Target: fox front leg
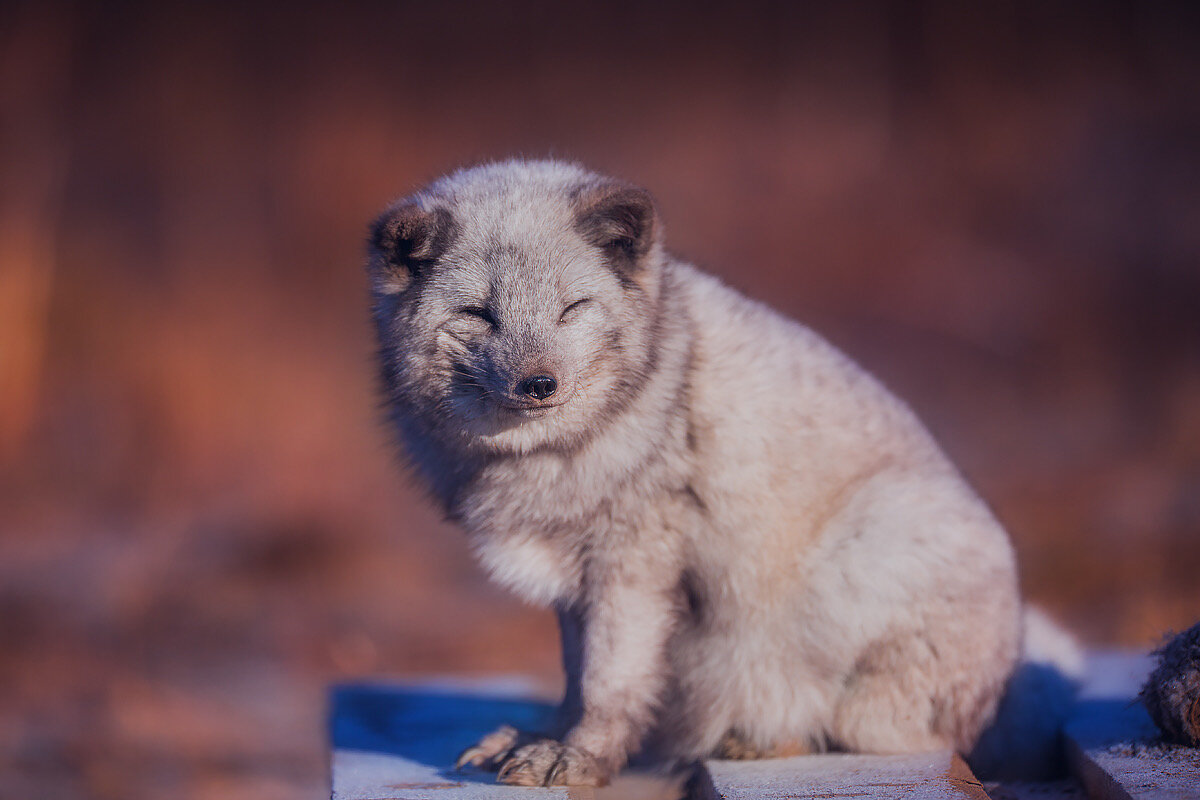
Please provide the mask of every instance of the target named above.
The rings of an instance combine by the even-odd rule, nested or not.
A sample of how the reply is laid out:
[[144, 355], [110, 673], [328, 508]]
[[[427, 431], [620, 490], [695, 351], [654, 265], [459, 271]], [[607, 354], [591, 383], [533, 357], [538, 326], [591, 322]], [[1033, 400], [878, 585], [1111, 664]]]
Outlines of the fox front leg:
[[529, 786], [570, 785], [605, 785], [639, 745], [653, 721], [655, 703], [666, 682], [665, 646], [674, 617], [674, 605], [666, 586], [629, 579], [628, 575], [618, 574], [600, 583], [603, 587], [580, 614], [579, 646], [569, 653], [574, 620], [569, 616], [563, 626], [564, 660], [568, 675], [562, 714], [569, 727], [561, 741], [546, 739], [517, 748], [502, 764], [498, 779], [504, 783]]
[[578, 722], [582, 711], [581, 682], [583, 642], [583, 619], [576, 609], [564, 605], [558, 609], [563, 668], [566, 678], [566, 689], [552, 725], [544, 735], [519, 730], [511, 725], [503, 725], [485, 736], [476, 744], [463, 751], [458, 758], [455, 767], [460, 770], [468, 766], [494, 771], [498, 771], [515, 750], [550, 737], [560, 739]]

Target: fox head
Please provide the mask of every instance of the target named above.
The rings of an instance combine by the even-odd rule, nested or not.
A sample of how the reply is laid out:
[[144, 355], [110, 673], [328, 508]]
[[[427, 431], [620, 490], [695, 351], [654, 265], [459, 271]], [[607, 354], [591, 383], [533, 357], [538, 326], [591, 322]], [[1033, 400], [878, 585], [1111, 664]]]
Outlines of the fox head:
[[662, 273], [660, 226], [652, 198], [645, 190], [557, 162], [506, 162], [459, 171], [392, 205], [372, 224], [368, 268], [386, 397], [401, 427], [464, 449], [517, 453], [576, 446], [635, 397], [652, 366]]

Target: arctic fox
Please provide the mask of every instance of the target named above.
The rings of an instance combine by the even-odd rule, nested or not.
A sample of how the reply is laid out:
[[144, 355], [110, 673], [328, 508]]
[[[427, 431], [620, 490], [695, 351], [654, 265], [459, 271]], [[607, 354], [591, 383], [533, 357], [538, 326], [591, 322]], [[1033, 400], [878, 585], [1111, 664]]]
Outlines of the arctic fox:
[[390, 206], [372, 226], [368, 265], [387, 408], [413, 469], [465, 533], [489, 576], [525, 599], [558, 610], [567, 683], [557, 729], [538, 739], [504, 727], [464, 753], [461, 762], [497, 769], [502, 782], [524, 785], [603, 784], [644, 746], [681, 759], [760, 756], [831, 749], [889, 754], [950, 747], [968, 752], [992, 717], [1020, 652], [1021, 609], [1013, 551], [1005, 532], [904, 403], [815, 333], [667, 254], [655, 203], [640, 188], [558, 161], [509, 161], [459, 171]]

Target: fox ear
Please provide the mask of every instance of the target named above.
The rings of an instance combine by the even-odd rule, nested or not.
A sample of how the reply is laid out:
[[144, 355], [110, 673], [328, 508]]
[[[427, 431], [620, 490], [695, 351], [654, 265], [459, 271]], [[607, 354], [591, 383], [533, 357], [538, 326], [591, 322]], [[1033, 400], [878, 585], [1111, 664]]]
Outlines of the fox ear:
[[406, 200], [388, 209], [371, 226], [369, 242], [369, 269], [373, 290], [380, 294], [396, 294], [407, 288], [413, 279], [443, 254], [453, 238], [456, 223], [449, 211], [443, 208], [423, 209], [415, 200]]
[[626, 275], [640, 270], [655, 241], [658, 227], [657, 214], [652, 196], [643, 189], [627, 184], [615, 182], [606, 182], [595, 186], [585, 187], [576, 196], [576, 229], [587, 242], [605, 251], [614, 267]]

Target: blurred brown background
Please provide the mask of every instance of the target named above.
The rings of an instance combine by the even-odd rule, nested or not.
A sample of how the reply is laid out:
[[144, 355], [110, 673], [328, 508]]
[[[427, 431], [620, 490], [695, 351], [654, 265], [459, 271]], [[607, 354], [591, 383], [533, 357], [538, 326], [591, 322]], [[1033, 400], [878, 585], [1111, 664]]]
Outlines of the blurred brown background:
[[586, 7], [546, 2], [344, 5], [6, 4], [0, 8], [0, 795], [19, 797], [317, 798], [324, 793], [323, 694], [328, 682], [370, 675], [519, 672], [555, 679], [556, 640], [550, 618], [485, 585], [459, 538], [402, 478], [375, 413], [361, 256], [366, 221], [388, 200], [458, 165], [516, 154], [575, 158], [656, 192], [674, 250], [820, 330], [909, 399], [1013, 532], [1028, 594], [1092, 643], [1144, 646], [1200, 617], [1200, 26], [1196, 6], [1133, 3], [743, 3], [723, 10], [623, 2]]

